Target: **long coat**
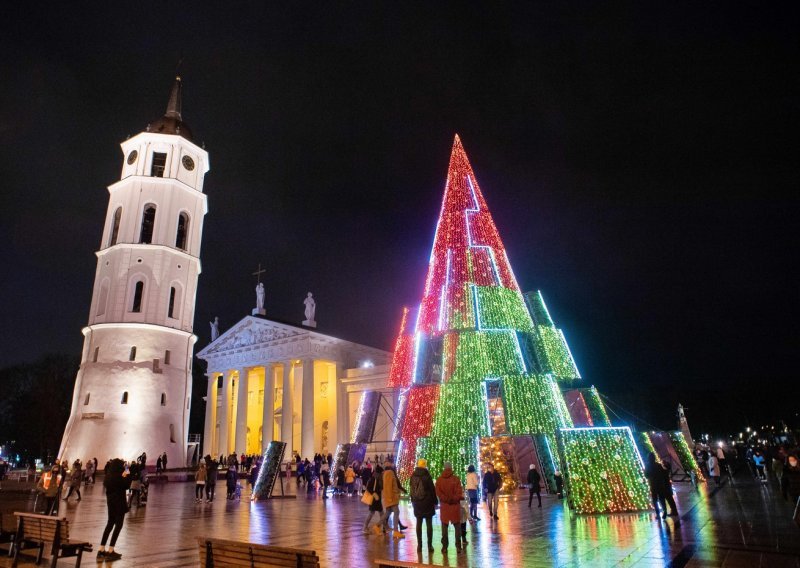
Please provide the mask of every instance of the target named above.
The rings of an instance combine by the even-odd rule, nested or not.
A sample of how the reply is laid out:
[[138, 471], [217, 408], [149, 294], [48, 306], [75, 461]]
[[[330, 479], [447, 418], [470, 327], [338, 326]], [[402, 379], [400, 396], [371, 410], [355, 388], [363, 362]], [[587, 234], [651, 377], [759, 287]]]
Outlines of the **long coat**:
[[[411, 500], [415, 517], [422, 518], [434, 516], [438, 500], [436, 494], [436, 490], [431, 476], [428, 470], [425, 468], [416, 467], [410, 479], [411, 495]], [[423, 498], [415, 500], [415, 495], [423, 494]]]
[[386, 469], [383, 473], [381, 494], [383, 507], [387, 508], [392, 506], [399, 505], [400, 498], [400, 494], [402, 490], [396, 475], [394, 471], [390, 469]]
[[463, 490], [460, 479], [453, 475], [452, 469], [446, 469], [437, 480], [435, 486], [436, 494], [440, 502], [440, 515], [442, 523], [460, 523], [460, 507], [459, 502], [463, 497]]

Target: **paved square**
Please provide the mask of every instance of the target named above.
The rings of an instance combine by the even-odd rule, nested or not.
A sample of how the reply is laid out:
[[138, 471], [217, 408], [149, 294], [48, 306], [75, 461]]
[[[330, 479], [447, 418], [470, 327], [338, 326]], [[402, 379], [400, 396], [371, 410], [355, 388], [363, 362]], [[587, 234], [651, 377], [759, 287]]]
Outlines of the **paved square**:
[[[409, 527], [406, 538], [398, 541], [385, 537], [361, 534], [366, 508], [357, 497], [339, 497], [326, 500], [303, 493], [296, 499], [276, 499], [265, 502], [226, 501], [222, 483], [222, 497], [211, 504], [195, 504], [193, 483], [152, 484], [148, 506], [130, 511], [116, 547], [124, 556], [113, 564], [117, 568], [132, 566], [197, 566], [199, 562], [195, 536], [208, 536], [317, 550], [325, 566], [368, 567], [376, 557], [426, 562], [449, 566], [737, 566], [800, 567], [800, 529], [791, 521], [792, 507], [779, 496], [775, 486], [759, 486], [743, 474], [732, 484], [719, 488], [702, 486], [696, 491], [686, 483], [676, 484], [680, 517], [659, 521], [651, 514], [582, 517], [569, 512], [564, 502], [545, 495], [543, 509], [527, 508], [527, 495], [522, 491], [501, 501], [499, 521], [490, 521], [483, 505], [479, 511], [482, 520], [470, 529], [466, 551], [458, 555], [452, 544], [446, 556], [440, 550], [438, 525], [434, 533], [437, 551], [417, 556], [413, 517], [409, 503], [401, 503], [401, 518]], [[85, 490], [82, 502], [70, 501], [65, 509], [73, 537], [93, 541], [96, 550], [107, 515], [102, 487], [98, 484]], [[0, 493], [1, 511], [31, 509], [33, 501], [22, 494], [4, 491]], [[93, 565], [96, 557], [91, 552], [84, 564]], [[72, 559], [63, 561], [64, 566], [75, 565]], [[5, 482], [5, 489], [13, 489], [13, 483]], [[11, 565], [5, 557], [0, 565]]]

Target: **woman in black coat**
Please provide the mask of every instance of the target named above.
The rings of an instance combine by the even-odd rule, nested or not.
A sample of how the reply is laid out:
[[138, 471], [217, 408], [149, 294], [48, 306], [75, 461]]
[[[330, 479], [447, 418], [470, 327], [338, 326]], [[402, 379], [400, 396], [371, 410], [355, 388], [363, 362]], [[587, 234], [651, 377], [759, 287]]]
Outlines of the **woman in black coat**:
[[[118, 459], [112, 459], [107, 466], [104, 482], [106, 492], [108, 515], [108, 520], [102, 536], [100, 547], [97, 553], [98, 557], [113, 560], [121, 558], [121, 554], [114, 551], [114, 547], [123, 525], [125, 515], [128, 509], [127, 504], [126, 494], [131, 484], [130, 476], [125, 472], [123, 460]], [[107, 552], [105, 548], [107, 540], [112, 530], [110, 545]]]
[[[381, 499], [382, 483], [382, 477], [383, 471], [379, 465], [365, 485], [365, 492], [373, 494], [373, 500], [369, 507], [368, 515], [364, 522], [363, 531], [367, 535], [369, 532], [369, 526], [372, 518], [377, 512], [379, 521], [381, 519], [383, 510]], [[376, 534], [382, 534], [383, 531], [380, 522], [374, 526]]]
[[422, 548], [422, 520], [426, 523], [428, 550], [433, 552], [432, 535], [432, 519], [435, 514], [438, 503], [434, 482], [427, 468], [427, 461], [420, 458], [410, 480], [410, 497], [417, 522], [416, 526], [417, 546], [419, 552]]

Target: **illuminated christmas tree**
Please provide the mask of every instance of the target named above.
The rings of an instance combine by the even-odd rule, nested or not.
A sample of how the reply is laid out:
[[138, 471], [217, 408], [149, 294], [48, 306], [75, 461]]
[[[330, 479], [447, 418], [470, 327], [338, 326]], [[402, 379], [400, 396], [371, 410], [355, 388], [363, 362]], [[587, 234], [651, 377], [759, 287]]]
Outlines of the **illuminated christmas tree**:
[[438, 221], [422, 301], [416, 313], [404, 312], [388, 385], [402, 389], [396, 438], [400, 439], [398, 471], [402, 479], [408, 479], [416, 459], [425, 456], [435, 477], [447, 460], [461, 476], [469, 463], [479, 467], [482, 438], [485, 452], [498, 447], [492, 437], [521, 435], [540, 436], [549, 456], [546, 470], [555, 467], [556, 430], [573, 425], [558, 385], [558, 380], [580, 378], [561, 332], [556, 329], [539, 294], [526, 302], [515, 278], [504, 247], [458, 135], [453, 146], [440, 216]]

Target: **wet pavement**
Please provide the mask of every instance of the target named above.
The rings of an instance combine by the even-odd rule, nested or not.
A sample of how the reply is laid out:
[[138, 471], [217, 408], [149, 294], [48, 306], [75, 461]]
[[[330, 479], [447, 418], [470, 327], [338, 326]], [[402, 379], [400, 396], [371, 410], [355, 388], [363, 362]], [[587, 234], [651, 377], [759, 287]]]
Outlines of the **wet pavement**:
[[[378, 558], [423, 562], [446, 566], [627, 566], [648, 567], [653, 566], [800, 567], [800, 528], [791, 520], [793, 506], [780, 497], [776, 484], [760, 485], [742, 473], [734, 484], [695, 488], [687, 483], [675, 483], [680, 516], [658, 521], [654, 514], [632, 514], [609, 516], [580, 516], [570, 513], [565, 503], [551, 496], [543, 496], [544, 508], [528, 508], [524, 490], [501, 501], [498, 521], [491, 521], [483, 503], [479, 510], [480, 522], [470, 528], [466, 550], [458, 554], [452, 543], [446, 555], [440, 551], [440, 526], [434, 527], [435, 552], [417, 554], [413, 515], [409, 502], [401, 503], [401, 521], [408, 526], [405, 539], [361, 534], [366, 508], [356, 496], [325, 499], [302, 492], [296, 499], [277, 499], [256, 503], [248, 502], [249, 489], [245, 489], [243, 501], [226, 501], [223, 482], [214, 504], [196, 504], [193, 483], [151, 484], [149, 505], [131, 510], [116, 547], [124, 556], [113, 564], [117, 568], [132, 566], [196, 566], [200, 563], [195, 536], [207, 536], [316, 550], [325, 566], [369, 566]], [[70, 521], [72, 537], [93, 542], [96, 550], [106, 519], [106, 505], [101, 485], [85, 489], [81, 503], [71, 500], [63, 510]], [[0, 511], [32, 510], [33, 499], [12, 491], [14, 484], [5, 483], [0, 495]], [[94, 565], [95, 553], [90, 553], [83, 565]], [[58, 565], [75, 565], [69, 558]], [[11, 565], [2, 557], [0, 566]]]

